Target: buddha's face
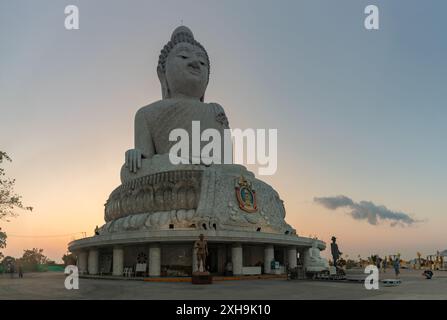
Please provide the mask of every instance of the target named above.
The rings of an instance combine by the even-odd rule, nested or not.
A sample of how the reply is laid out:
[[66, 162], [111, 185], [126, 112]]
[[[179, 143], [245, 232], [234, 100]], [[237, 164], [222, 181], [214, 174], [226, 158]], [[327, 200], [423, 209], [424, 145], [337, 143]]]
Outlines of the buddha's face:
[[203, 97], [208, 83], [208, 73], [209, 67], [205, 52], [200, 48], [188, 43], [179, 43], [170, 52], [166, 62], [166, 79], [170, 92], [173, 97], [177, 94], [197, 98]]

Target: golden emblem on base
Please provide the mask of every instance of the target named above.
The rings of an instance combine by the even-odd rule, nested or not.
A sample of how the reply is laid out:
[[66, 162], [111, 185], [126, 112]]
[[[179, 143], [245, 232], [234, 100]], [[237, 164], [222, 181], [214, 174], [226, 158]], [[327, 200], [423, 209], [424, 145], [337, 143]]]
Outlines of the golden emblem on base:
[[240, 209], [246, 212], [253, 213], [257, 211], [257, 207], [256, 192], [252, 188], [251, 183], [245, 179], [245, 177], [241, 175], [241, 176], [238, 180], [237, 184], [235, 188], [236, 192], [236, 197], [238, 201]]

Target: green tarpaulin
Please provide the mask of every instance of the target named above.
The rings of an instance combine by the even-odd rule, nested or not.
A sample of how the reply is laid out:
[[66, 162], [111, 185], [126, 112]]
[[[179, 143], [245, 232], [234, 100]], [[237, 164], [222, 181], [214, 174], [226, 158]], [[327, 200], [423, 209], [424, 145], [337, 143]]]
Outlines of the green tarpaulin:
[[37, 265], [37, 271], [42, 272], [48, 271], [53, 272], [62, 272], [64, 271], [64, 267], [63, 266], [53, 265], [47, 266], [49, 265], [42, 264], [44, 265], [40, 264], [42, 265]]

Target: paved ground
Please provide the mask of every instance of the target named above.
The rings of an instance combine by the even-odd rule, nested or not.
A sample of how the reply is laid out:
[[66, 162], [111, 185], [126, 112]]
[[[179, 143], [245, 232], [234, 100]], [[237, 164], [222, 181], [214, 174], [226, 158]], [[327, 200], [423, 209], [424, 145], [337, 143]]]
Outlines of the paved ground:
[[[23, 279], [15, 278], [11, 279], [7, 276], [0, 276], [0, 299], [167, 299], [171, 300], [182, 299], [213, 299], [217, 300], [232, 299], [252, 299], [256, 300], [269, 299], [447, 299], [447, 272], [436, 272], [433, 280], [427, 280], [421, 276], [421, 271], [404, 270], [401, 277], [402, 283], [399, 287], [385, 287], [381, 285], [379, 290], [365, 290], [363, 283], [348, 283], [313, 281], [290, 281], [282, 279], [264, 280], [229, 281], [216, 282], [212, 285], [202, 286], [193, 285], [189, 283], [155, 283], [151, 282], [90, 279], [80, 279], [79, 290], [67, 290], [64, 286], [65, 275], [58, 273], [42, 273], [26, 274]], [[381, 273], [381, 279], [390, 277], [392, 273], [387, 273], [385, 277]]]

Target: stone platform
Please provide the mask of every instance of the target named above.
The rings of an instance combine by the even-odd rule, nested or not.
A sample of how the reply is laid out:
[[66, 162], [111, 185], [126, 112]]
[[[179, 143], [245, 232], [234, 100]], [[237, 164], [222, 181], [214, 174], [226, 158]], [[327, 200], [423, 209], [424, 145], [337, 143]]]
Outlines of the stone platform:
[[213, 280], [213, 278], [210, 274], [209, 272], [193, 272], [191, 279], [192, 280], [192, 284], [212, 284]]
[[[156, 231], [140, 231], [105, 234], [73, 241], [69, 245], [69, 249], [78, 255], [78, 265], [80, 273], [94, 275], [101, 273], [100, 262], [101, 253], [109, 252], [112, 259], [111, 273], [115, 276], [122, 276], [125, 265], [125, 252], [135, 247], [142, 248], [148, 255], [148, 275], [152, 277], [161, 277], [162, 260], [169, 256], [171, 247], [163, 247], [171, 244], [174, 251], [177, 247], [189, 248], [192, 266], [196, 263], [193, 251], [193, 244], [200, 234], [204, 234], [210, 246], [214, 245], [228, 248], [229, 252], [220, 254], [218, 259], [225, 259], [230, 255], [233, 266], [233, 275], [238, 276], [243, 275], [244, 259], [244, 251], [248, 250], [249, 255], [256, 251], [258, 259], [264, 262], [265, 267], [262, 273], [267, 274], [275, 273], [271, 268], [270, 263], [274, 258], [274, 250], [281, 250], [284, 254], [284, 261], [292, 267], [296, 266], [297, 251], [302, 254], [310, 249], [315, 240], [291, 234], [272, 234], [260, 232], [255, 232], [220, 230], [160, 230]], [[325, 243], [321, 241], [316, 241], [320, 250], [325, 250]]]

